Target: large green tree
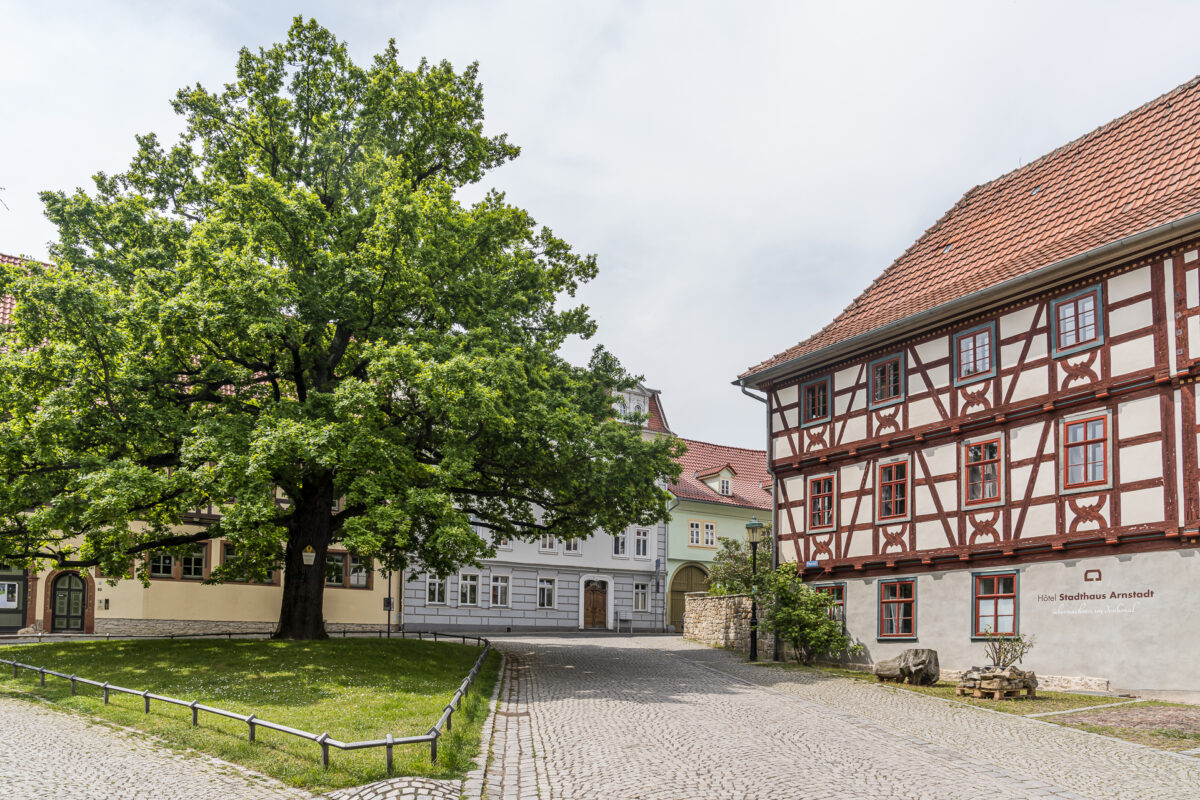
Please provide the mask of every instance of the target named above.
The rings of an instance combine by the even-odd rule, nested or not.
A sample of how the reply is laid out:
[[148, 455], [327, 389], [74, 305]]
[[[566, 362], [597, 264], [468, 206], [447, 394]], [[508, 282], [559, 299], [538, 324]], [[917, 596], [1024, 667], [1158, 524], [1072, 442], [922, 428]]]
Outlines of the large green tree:
[[[187, 126], [174, 146], [144, 135], [127, 172], [96, 176], [94, 191], [43, 194], [48, 216], [60, 230], [50, 263], [5, 268], [0, 287], [16, 304], [0, 344], [0, 561], [102, 567], [108, 575], [140, 569], [148, 552], [220, 537], [235, 546], [238, 559], [215, 576], [253, 577], [282, 562], [285, 581], [277, 636], [321, 638], [325, 553], [333, 542], [396, 569], [405, 565], [445, 573], [487, 554], [493, 545], [471, 523], [497, 537], [582, 536], [660, 519], [668, 499], [660, 485], [677, 474], [675, 442], [650, 438], [614, 417], [611, 393], [632, 384], [615, 359], [598, 347], [587, 368], [569, 365], [558, 353], [566, 338], [595, 333], [585, 307], [562, 307], [597, 267], [496, 192], [465, 206], [456, 193], [519, 153], [503, 136], [486, 136], [476, 65], [457, 73], [447, 62], [402, 68], [393, 43], [367, 67], [356, 66], [330, 31], [298, 17], [283, 44], [239, 54], [235, 79], [216, 93], [198, 85], [179, 92], [172, 104]], [[195, 509], [213, 505], [222, 513], [206, 528], [180, 527]], [[305, 548], [315, 550], [316, 565], [304, 567]]]

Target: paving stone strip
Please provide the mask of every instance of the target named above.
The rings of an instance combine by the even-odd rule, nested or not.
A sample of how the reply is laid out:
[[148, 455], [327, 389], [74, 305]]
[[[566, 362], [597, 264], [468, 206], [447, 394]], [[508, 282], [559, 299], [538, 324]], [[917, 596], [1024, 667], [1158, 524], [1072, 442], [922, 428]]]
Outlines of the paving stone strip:
[[113, 800], [299, 800], [313, 796], [236, 765], [193, 752], [186, 753], [170, 749], [147, 738], [116, 728], [92, 724], [77, 716], [45, 708], [23, 700], [0, 698], [0, 797], [15, 800]]
[[[1000, 714], [848, 679], [747, 664], [729, 653], [666, 637], [546, 637], [506, 639], [497, 644], [522, 668], [506, 675], [506, 725], [514, 725], [517, 748], [503, 747], [490, 766], [486, 798], [521, 800], [534, 780], [541, 800], [674, 800], [736, 798], [874, 800], [1025, 798], [1176, 800], [1200, 797], [1200, 761], [1021, 717]], [[522, 741], [524, 720], [531, 722], [532, 736], [527, 748]]]

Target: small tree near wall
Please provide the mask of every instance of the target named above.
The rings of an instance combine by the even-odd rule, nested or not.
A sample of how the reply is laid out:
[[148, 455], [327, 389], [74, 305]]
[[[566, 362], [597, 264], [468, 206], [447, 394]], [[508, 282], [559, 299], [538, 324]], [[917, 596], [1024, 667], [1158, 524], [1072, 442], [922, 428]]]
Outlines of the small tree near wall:
[[806, 664], [821, 656], [834, 656], [861, 652], [861, 646], [853, 644], [846, 634], [842, 621], [831, 617], [832, 598], [827, 594], [816, 591], [802, 581], [794, 563], [784, 563], [776, 570], [758, 575], [758, 601], [762, 607], [760, 627], [773, 633], [778, 640], [790, 645], [796, 659]]

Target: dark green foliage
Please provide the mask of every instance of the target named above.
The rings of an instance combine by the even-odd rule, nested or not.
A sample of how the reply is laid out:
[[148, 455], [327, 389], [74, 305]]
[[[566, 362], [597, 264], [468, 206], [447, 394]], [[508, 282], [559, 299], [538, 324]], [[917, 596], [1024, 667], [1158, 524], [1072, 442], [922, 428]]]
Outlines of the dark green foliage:
[[[503, 136], [485, 136], [477, 66], [457, 72], [446, 62], [404, 69], [392, 44], [367, 67], [356, 66], [330, 31], [298, 17], [283, 44], [239, 55], [236, 77], [220, 91], [184, 88], [173, 101], [187, 128], [174, 146], [145, 135], [127, 172], [96, 176], [93, 192], [45, 192], [46, 212], [60, 230], [51, 265], [29, 264], [0, 273], [0, 293], [16, 297], [13, 322], [0, 339], [0, 563], [101, 564], [108, 575], [140, 567], [145, 552], [219, 536], [235, 544], [241, 561], [214, 576], [259, 576], [279, 561], [286, 570], [281, 635], [321, 637], [321, 574], [301, 566], [302, 548], [312, 546], [319, 565], [335, 541], [392, 569], [408, 565], [445, 574], [490, 552], [491, 544], [469, 526], [472, 517], [496, 536], [531, 538], [544, 531], [571, 538], [661, 519], [668, 496], [659, 485], [678, 474], [672, 440], [644, 441], [636, 428], [614, 420], [611, 393], [633, 382], [600, 347], [588, 368], [572, 367], [557, 354], [565, 339], [595, 332], [585, 307], [556, 307], [596, 274], [595, 258], [580, 255], [497, 192], [468, 207], [457, 202], [456, 191], [519, 153]], [[224, 515], [208, 529], [179, 529], [189, 511], [213, 505]]]

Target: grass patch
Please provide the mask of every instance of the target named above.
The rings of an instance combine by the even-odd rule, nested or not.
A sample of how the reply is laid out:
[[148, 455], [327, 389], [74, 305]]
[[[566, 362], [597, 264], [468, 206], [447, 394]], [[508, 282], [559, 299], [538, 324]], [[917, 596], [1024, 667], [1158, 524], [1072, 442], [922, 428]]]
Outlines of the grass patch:
[[[1025, 715], [1045, 712], [1078, 709], [1114, 702], [1120, 702], [1120, 698], [1111, 698], [1060, 692], [1038, 691], [1035, 698], [1023, 697], [996, 701], [955, 695], [955, 682], [941, 681], [931, 686], [918, 686], [885, 681], [881, 684], [893, 688], [965, 703], [970, 705], [1016, 715]], [[773, 666], [828, 674], [874, 684], [880, 683], [872, 673], [841, 667], [811, 667], [789, 663]]]
[[[1200, 727], [1193, 705], [1158, 701], [1145, 701], [1129, 704], [1111, 709], [1081, 710], [1079, 714], [1047, 719], [1060, 725], [1122, 739], [1160, 749], [1177, 752], [1200, 748]], [[1164, 709], [1181, 709], [1188, 710], [1183, 720], [1167, 712], [1157, 713]]]
[[[257, 640], [137, 640], [0, 647], [0, 656], [82, 677], [202, 703], [261, 718], [345, 741], [423, 734], [429, 730], [480, 653], [475, 646], [396, 639], [349, 639], [308, 642]], [[291, 785], [319, 792], [386, 779], [385, 750], [380, 748], [344, 752], [331, 748], [329, 770], [321, 768], [320, 747], [312, 742], [258, 727], [256, 743], [247, 742], [247, 724], [201, 713], [199, 727], [191, 728], [189, 709], [152, 702], [150, 715], [143, 712], [141, 697], [114, 694], [106, 707], [99, 689], [80, 685], [78, 695], [71, 697], [69, 681], [50, 677], [41, 688], [36, 674], [22, 669], [18, 678], [0, 670], [0, 693], [10, 697], [48, 700], [61, 707], [150, 733], [171, 745], [199, 750], [267, 774]], [[459, 712], [454, 714], [452, 731], [439, 739], [437, 765], [430, 763], [428, 744], [395, 747], [395, 774], [456, 780], [472, 767], [499, 664], [499, 653], [492, 652]]]

